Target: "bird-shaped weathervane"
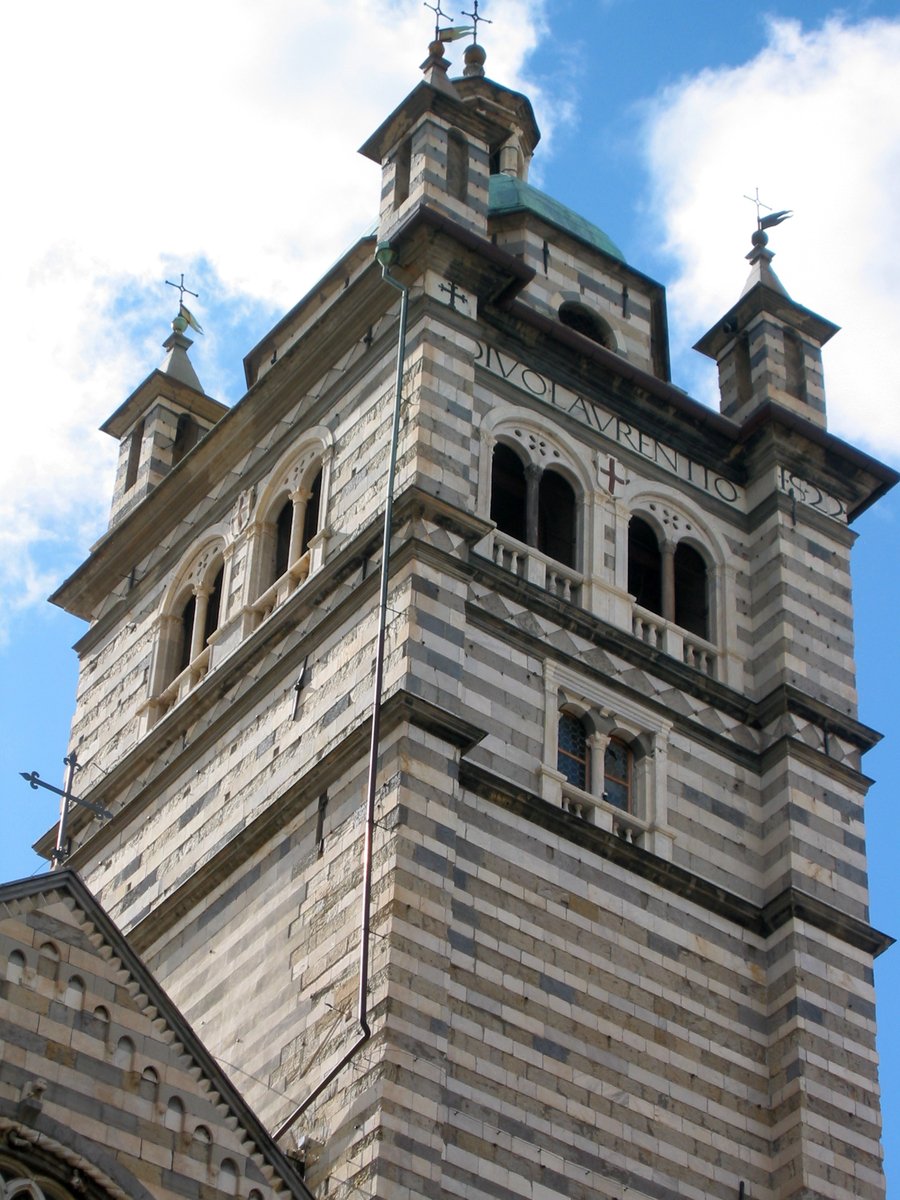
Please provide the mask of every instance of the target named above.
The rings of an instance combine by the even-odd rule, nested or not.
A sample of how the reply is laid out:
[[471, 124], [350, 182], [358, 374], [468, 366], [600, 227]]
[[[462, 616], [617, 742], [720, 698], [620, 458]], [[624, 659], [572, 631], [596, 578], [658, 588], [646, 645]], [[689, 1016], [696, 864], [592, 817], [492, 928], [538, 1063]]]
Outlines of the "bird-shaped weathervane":
[[475, 32], [475, 26], [446, 26], [442, 28], [439, 23], [441, 19], [450, 20], [449, 14], [443, 13], [440, 0], [433, 4], [428, 3], [427, 0], [423, 0], [423, 6], [429, 9], [435, 13], [435, 24], [434, 41], [444, 43], [458, 40]]
[[[793, 216], [793, 210], [786, 210], [772, 211], [770, 207], [760, 201], [758, 187], [753, 197], [745, 195], [746, 198], [756, 205], [757, 227], [751, 240], [754, 245], [766, 245], [768, 238], [765, 231], [778, 225]], [[762, 215], [762, 209], [766, 209], [766, 215]]]

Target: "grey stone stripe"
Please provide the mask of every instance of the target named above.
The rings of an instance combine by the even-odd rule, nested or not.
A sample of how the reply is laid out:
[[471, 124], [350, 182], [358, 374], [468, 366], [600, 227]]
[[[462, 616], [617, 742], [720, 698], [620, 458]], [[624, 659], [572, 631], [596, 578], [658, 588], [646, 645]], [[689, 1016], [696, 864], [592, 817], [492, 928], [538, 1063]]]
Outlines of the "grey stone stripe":
[[616, 863], [650, 880], [673, 894], [682, 896], [764, 938], [792, 919], [806, 921], [875, 957], [893, 944], [894, 939], [861, 920], [839, 911], [823, 901], [789, 886], [771, 902], [760, 907], [674, 864], [663, 860], [605, 830], [589, 826], [564, 810], [555, 808], [533, 793], [511, 786], [507, 781], [484, 768], [464, 761], [460, 768], [460, 781], [463, 786], [562, 837], [585, 845], [600, 857]]

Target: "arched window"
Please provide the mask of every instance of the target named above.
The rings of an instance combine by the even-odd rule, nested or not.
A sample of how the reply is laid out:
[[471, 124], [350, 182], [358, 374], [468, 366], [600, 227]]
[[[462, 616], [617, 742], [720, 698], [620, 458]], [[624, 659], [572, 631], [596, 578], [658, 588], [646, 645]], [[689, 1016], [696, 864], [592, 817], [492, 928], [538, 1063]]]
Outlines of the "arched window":
[[58, 977], [60, 958], [59, 950], [53, 943], [47, 942], [40, 947], [38, 959], [38, 975], [55, 981]]
[[584, 722], [574, 714], [564, 711], [559, 716], [557, 745], [558, 751], [557, 768], [565, 777], [569, 784], [584, 791], [589, 790], [591, 777], [589, 735]]
[[585, 305], [572, 301], [567, 301], [561, 305], [558, 313], [561, 323], [610, 350], [616, 350], [615, 338], [610, 325], [600, 316]]
[[221, 563], [214, 575], [207, 601], [203, 632], [203, 646], [207, 644], [211, 636], [218, 629], [221, 611], [222, 589], [224, 577], [224, 563]]
[[9, 955], [6, 966], [6, 980], [11, 983], [16, 984], [21, 984], [23, 980], [25, 971], [26, 961], [24, 954], [17, 950], [12, 950]]
[[238, 1186], [238, 1169], [236, 1164], [231, 1158], [226, 1158], [221, 1161], [218, 1173], [218, 1186], [221, 1191], [227, 1195], [236, 1195]]
[[539, 485], [538, 520], [538, 550], [566, 566], [575, 567], [576, 498], [574, 489], [562, 475], [552, 469], [542, 472]]
[[181, 608], [174, 644], [168, 648], [170, 666], [167, 672], [167, 683], [178, 677], [205, 650], [210, 638], [218, 629], [221, 613], [222, 590], [224, 575], [224, 563], [219, 557], [205, 575], [209, 582], [195, 586]]
[[67, 983], [63, 998], [65, 1005], [78, 1011], [82, 1010], [84, 1002], [85, 986], [84, 981], [78, 976], [71, 976]]
[[610, 737], [604, 753], [604, 783], [603, 798], [610, 804], [626, 812], [632, 810], [632, 790], [633, 754], [629, 745], [620, 738]]
[[407, 138], [397, 149], [395, 157], [395, 171], [393, 208], [397, 209], [408, 199], [410, 190], [411, 161], [412, 153], [411, 139]]
[[273, 511], [274, 515], [264, 527], [262, 556], [263, 562], [256, 591], [256, 600], [261, 597], [289, 572], [292, 576], [292, 586], [304, 580], [309, 574], [311, 562], [310, 557], [312, 541], [321, 528], [323, 472], [320, 467], [306, 486], [299, 488], [286, 497], [282, 494]]
[[522, 542], [527, 541], [527, 523], [526, 514], [527, 488], [524, 464], [518, 455], [507, 445], [499, 443], [493, 448], [490, 516], [500, 531]]
[[159, 1076], [154, 1068], [148, 1066], [143, 1069], [139, 1083], [139, 1091], [141, 1096], [155, 1103], [158, 1098], [159, 1092]]
[[749, 401], [752, 396], [752, 379], [749, 340], [748, 336], [745, 332], [737, 338], [734, 349], [735, 383], [738, 403], [743, 404]]
[[179, 650], [175, 672], [177, 676], [190, 664], [196, 611], [196, 595], [192, 592], [181, 611], [180, 621]]
[[463, 134], [455, 129], [451, 129], [448, 135], [447, 158], [447, 191], [450, 196], [460, 201], [466, 202], [468, 194], [469, 154], [468, 143]]
[[177, 420], [176, 433], [173, 443], [172, 456], [172, 467], [178, 465], [187, 454], [200, 441], [201, 431], [200, 425], [190, 413], [180, 413]]
[[197, 1125], [194, 1130], [189, 1150], [191, 1157], [203, 1162], [209, 1162], [212, 1145], [212, 1136], [210, 1130], [204, 1125]]
[[[506, 444], [498, 442], [492, 451], [490, 515], [499, 532], [535, 548], [548, 557], [569, 568], [576, 569], [577, 550], [578, 504], [576, 491], [564, 476], [554, 468], [545, 469], [537, 463], [526, 465], [515, 450]], [[565, 598], [572, 599], [572, 594], [566, 593]]]
[[707, 565], [702, 555], [688, 543], [680, 542], [675, 549], [674, 566], [675, 624], [705, 639], [709, 640], [709, 613]]
[[124, 490], [129, 490], [136, 482], [139, 468], [145, 427], [145, 418], [140, 418], [129, 436], [129, 445], [124, 486]]
[[[661, 540], [652, 525], [639, 516], [633, 516], [629, 522], [627, 588], [634, 597], [633, 633], [646, 643], [670, 653], [681, 653], [685, 664], [712, 676], [716, 672], [717, 654], [701, 642], [710, 642], [715, 637], [714, 588], [708, 560], [702, 552], [685, 539], [693, 528], [689, 521], [662, 508], [662, 518], [673, 533], [672, 540]], [[680, 638], [670, 638], [666, 623], [685, 632]], [[655, 621], [648, 613], [658, 614], [662, 621]], [[656, 511], [660, 506], [651, 503], [649, 507]], [[674, 540], [680, 533], [683, 540]]]
[[303, 529], [300, 550], [301, 556], [309, 551], [311, 539], [318, 533], [320, 526], [322, 481], [324, 473], [319, 468], [310, 485], [304, 508], [303, 519]]
[[628, 529], [628, 577], [627, 588], [639, 606], [652, 612], [662, 615], [662, 557], [656, 533], [646, 521], [636, 516], [631, 518]]
[[798, 335], [791, 330], [785, 329], [784, 334], [784, 355], [786, 379], [786, 392], [795, 399], [806, 400], [806, 379], [804, 346]]
[[176, 1096], [171, 1096], [168, 1101], [164, 1119], [165, 1127], [170, 1130], [179, 1134], [182, 1132], [184, 1121], [184, 1106], [181, 1100]]
[[133, 1068], [135, 1049], [135, 1045], [131, 1039], [127, 1037], [121, 1037], [118, 1041], [114, 1052], [113, 1059], [114, 1065], [126, 1071], [131, 1071]]
[[291, 531], [293, 522], [294, 506], [293, 502], [288, 498], [279, 511], [275, 524], [275, 556], [273, 572], [273, 580], [281, 577], [287, 571], [290, 561], [290, 553]]

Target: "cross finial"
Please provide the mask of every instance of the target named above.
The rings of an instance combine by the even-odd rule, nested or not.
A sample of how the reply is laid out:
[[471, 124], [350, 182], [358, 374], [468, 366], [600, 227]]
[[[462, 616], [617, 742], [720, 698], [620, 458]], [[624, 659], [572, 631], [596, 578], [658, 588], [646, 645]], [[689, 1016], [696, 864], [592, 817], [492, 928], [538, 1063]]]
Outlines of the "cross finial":
[[440, 40], [440, 19], [450, 20], [449, 15], [443, 12], [441, 5], [441, 0], [436, 0], [436, 3], [432, 4], [428, 3], [427, 0], [423, 0], [423, 6], [429, 9], [435, 13], [435, 26], [434, 41]]
[[199, 298], [199, 294], [192, 291], [184, 285], [184, 273], [182, 272], [180, 276], [180, 282], [176, 283], [166, 280], [165, 282], [168, 286], [172, 286], [178, 289], [180, 293], [180, 305], [183, 305], [184, 299], [184, 295], [188, 294], [195, 298]]
[[203, 330], [196, 318], [190, 311], [184, 303], [184, 295], [188, 294], [195, 298], [199, 298], [199, 294], [192, 291], [184, 285], [184, 274], [182, 271], [179, 284], [166, 279], [165, 283], [178, 289], [180, 294], [179, 312], [172, 322], [173, 330], [180, 335], [189, 327], [202, 334]]
[[478, 38], [478, 26], [480, 22], [488, 24], [494, 23], [490, 19], [479, 16], [479, 0], [473, 0], [473, 13], [462, 11], [461, 15], [471, 19], [473, 28], [473, 44], [477, 44]]
[[441, 7], [441, 0], [437, 0], [434, 4], [428, 3], [428, 0], [423, 0], [423, 6], [429, 9], [435, 13], [435, 23], [434, 44], [439, 43], [443, 44], [452, 41], [456, 41], [472, 32], [472, 28], [468, 26], [447, 26], [441, 27], [440, 22], [441, 18], [447, 20], [451, 19], [449, 14], [444, 13]]
[[[781, 210], [773, 213], [771, 207], [760, 201], [758, 186], [753, 197], [745, 195], [744, 198], [749, 200], [756, 205], [757, 225], [756, 235], [762, 234], [766, 230], [777, 225], [794, 215], [792, 210]], [[766, 209], [767, 216], [762, 216], [761, 209]], [[763, 243], [768, 239], [763, 238]], [[756, 237], [753, 244], [756, 244]]]

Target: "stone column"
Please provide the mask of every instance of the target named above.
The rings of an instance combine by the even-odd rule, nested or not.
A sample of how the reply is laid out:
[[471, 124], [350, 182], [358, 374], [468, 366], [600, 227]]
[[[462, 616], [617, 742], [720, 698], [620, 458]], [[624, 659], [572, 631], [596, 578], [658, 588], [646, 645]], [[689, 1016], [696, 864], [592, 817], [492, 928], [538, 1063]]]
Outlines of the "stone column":
[[537, 548], [538, 544], [539, 512], [539, 486], [543, 468], [536, 464], [529, 464], [525, 467], [526, 487], [526, 541], [528, 545]]
[[194, 620], [191, 638], [190, 657], [191, 662], [203, 651], [205, 643], [205, 628], [209, 597], [212, 589], [207, 586], [199, 586], [194, 588], [195, 604]]
[[301, 488], [290, 493], [289, 497], [293, 505], [293, 512], [288, 562], [289, 569], [302, 554], [302, 540], [305, 517], [306, 505], [311, 493], [306, 489]]
[[676, 546], [674, 542], [665, 539], [661, 547], [661, 587], [662, 615], [665, 620], [675, 622], [675, 583], [674, 560]]

